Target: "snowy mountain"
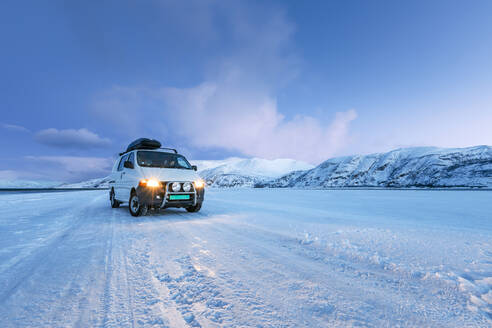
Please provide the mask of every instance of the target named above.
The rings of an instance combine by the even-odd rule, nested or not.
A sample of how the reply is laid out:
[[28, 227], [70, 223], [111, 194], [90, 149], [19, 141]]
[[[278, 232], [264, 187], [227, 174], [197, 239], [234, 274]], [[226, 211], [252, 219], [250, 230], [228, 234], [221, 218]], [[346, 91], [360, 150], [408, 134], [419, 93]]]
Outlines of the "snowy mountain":
[[313, 169], [303, 172], [293, 172], [268, 182], [261, 182], [256, 184], [257, 187], [295, 187], [299, 188], [358, 187], [368, 186], [373, 187], [492, 187], [492, 146], [477, 146], [476, 147], [447, 149], [431, 147], [423, 147], [399, 149], [385, 153], [380, 153], [362, 156], [358, 155], [329, 159]]
[[67, 183], [56, 186], [56, 188], [75, 188], [73, 189], [80, 188], [109, 188], [109, 183], [110, 179], [109, 177], [106, 177], [102, 178], [98, 178], [85, 181], [77, 183]]
[[[310, 164], [290, 159], [269, 160], [257, 158], [246, 159], [242, 158], [231, 158], [223, 160], [204, 160], [190, 161], [199, 168], [198, 173], [212, 187], [284, 187], [307, 188], [352, 187], [492, 187], [492, 146], [476, 146], [476, 147], [447, 149], [432, 147], [423, 147], [399, 149], [385, 153], [349, 156], [330, 159], [315, 167]], [[77, 183], [57, 185], [58, 188], [108, 188], [109, 177], [105, 177]], [[15, 187], [54, 187], [54, 185], [27, 184], [16, 181]], [[9, 187], [15, 186], [10, 183]]]
[[0, 180], [0, 188], [10, 189], [23, 188], [51, 188], [55, 187], [60, 183], [58, 182], [49, 181], [33, 180]]
[[191, 161], [199, 167], [198, 174], [205, 180], [209, 186], [218, 187], [251, 187], [259, 183], [263, 183], [282, 176], [293, 171], [313, 169], [313, 165], [303, 162], [290, 159], [279, 159], [271, 160], [256, 158], [247, 159], [235, 158], [219, 161]]

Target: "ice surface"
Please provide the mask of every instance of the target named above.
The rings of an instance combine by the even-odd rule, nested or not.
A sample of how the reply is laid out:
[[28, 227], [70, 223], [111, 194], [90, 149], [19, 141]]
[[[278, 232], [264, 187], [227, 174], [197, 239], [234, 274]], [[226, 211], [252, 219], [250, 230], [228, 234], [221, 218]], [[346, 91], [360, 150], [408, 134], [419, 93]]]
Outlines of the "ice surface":
[[209, 189], [201, 213], [188, 213], [183, 210], [168, 210], [139, 218], [131, 218], [126, 207], [111, 210], [106, 191], [94, 191], [23, 194], [0, 194], [0, 315], [2, 327], [223, 327], [491, 327], [492, 321], [492, 191], [349, 190], [234, 189], [228, 190]]

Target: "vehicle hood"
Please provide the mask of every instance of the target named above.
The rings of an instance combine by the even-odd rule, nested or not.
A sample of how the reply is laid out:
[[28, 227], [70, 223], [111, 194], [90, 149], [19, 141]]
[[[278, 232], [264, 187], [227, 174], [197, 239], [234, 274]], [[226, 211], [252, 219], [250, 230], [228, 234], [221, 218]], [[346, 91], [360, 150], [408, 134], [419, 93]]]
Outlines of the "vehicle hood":
[[192, 170], [181, 169], [161, 168], [156, 168], [140, 167], [141, 176], [146, 179], [153, 178], [157, 179], [160, 181], [169, 181], [173, 180], [180, 181], [192, 181], [196, 180], [200, 178], [196, 172]]

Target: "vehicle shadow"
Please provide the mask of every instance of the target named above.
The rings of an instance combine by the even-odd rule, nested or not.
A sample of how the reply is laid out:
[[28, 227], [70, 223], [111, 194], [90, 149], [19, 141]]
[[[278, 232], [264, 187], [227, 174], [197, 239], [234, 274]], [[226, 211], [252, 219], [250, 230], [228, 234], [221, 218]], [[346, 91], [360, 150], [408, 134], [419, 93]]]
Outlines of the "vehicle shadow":
[[188, 212], [183, 208], [170, 208], [155, 210], [148, 210], [147, 214], [143, 216], [133, 217], [129, 212], [128, 205], [123, 205], [116, 209], [119, 213], [117, 214], [124, 216], [126, 220], [124, 221], [143, 222], [168, 221], [168, 222], [189, 221], [205, 220], [210, 219], [214, 217], [218, 214], [223, 214], [221, 211], [212, 213], [208, 213], [207, 209], [203, 209], [199, 212], [192, 213]]

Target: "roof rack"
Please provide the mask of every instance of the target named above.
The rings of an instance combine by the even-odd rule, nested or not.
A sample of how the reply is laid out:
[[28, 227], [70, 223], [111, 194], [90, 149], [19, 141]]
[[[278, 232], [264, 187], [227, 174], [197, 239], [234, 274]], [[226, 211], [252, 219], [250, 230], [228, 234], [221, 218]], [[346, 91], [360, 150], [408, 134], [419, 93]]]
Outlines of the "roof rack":
[[161, 147], [161, 143], [158, 141], [154, 139], [144, 138], [139, 138], [130, 143], [125, 152], [120, 153], [120, 156], [130, 151], [138, 149], [156, 149]]
[[170, 150], [174, 152], [176, 154], [178, 154], [177, 150], [173, 148], [161, 147], [158, 149]]
[[[141, 149], [135, 149], [128, 151], [126, 151], [119, 153], [119, 156], [121, 156], [131, 151], [136, 150], [152, 150], [154, 149], [143, 148]], [[161, 147], [159, 148], [155, 148], [158, 149], [169, 150], [175, 152], [173, 153], [178, 154], [177, 150], [173, 148]]]

